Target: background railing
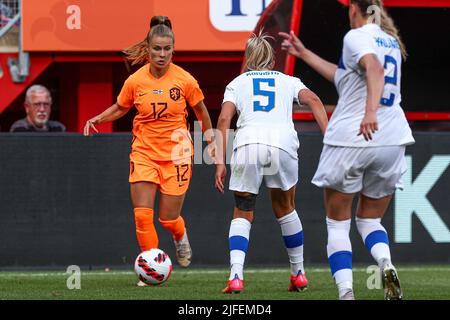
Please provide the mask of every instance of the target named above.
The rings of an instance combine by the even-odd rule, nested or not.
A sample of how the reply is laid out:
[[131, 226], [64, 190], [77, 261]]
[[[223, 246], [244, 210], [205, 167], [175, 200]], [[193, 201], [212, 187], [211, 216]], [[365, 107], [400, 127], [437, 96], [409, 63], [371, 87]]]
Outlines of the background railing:
[[21, 11], [21, 0], [2, 0], [0, 3], [0, 52], [18, 52], [18, 58], [9, 57], [7, 61], [12, 80], [13, 82], [18, 83], [24, 82], [29, 74], [30, 62], [29, 53], [23, 51], [21, 38], [22, 36], [22, 31], [20, 27]]

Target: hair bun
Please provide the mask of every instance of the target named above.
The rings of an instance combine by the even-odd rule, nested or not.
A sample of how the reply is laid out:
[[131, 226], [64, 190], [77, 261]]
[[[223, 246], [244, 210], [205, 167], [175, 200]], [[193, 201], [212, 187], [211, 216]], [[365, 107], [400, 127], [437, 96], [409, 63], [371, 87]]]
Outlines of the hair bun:
[[172, 30], [172, 25], [170, 19], [166, 16], [153, 16], [151, 19], [150, 24], [150, 28], [151, 28], [158, 25], [164, 25], [168, 27]]

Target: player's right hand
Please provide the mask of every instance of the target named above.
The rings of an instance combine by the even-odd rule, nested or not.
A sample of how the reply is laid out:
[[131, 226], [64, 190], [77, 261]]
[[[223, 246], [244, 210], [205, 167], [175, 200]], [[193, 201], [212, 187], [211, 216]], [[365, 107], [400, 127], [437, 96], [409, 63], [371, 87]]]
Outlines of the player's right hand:
[[363, 135], [364, 139], [367, 141], [369, 141], [373, 139], [373, 134], [375, 134], [378, 129], [378, 124], [376, 112], [368, 112], [366, 111], [365, 115], [360, 125], [360, 129], [358, 135], [358, 136]]
[[217, 164], [216, 167], [215, 182], [215, 186], [218, 191], [222, 193], [224, 193], [224, 183], [227, 172], [227, 170], [225, 164]]
[[215, 164], [217, 163], [216, 154], [217, 146], [215, 141], [213, 141], [208, 144], [207, 149], [208, 154], [212, 160], [213, 162], [213, 164]]
[[277, 33], [284, 39], [281, 45], [282, 50], [286, 51], [290, 54], [295, 56], [299, 58], [306, 49], [304, 45], [300, 40], [295, 34], [292, 30], [290, 33], [281, 32]]
[[84, 127], [84, 136], [88, 136], [90, 135], [90, 131], [91, 129], [97, 133], [98, 133], [98, 131], [96, 127], [94, 125], [98, 123], [98, 119], [95, 117], [87, 121]]

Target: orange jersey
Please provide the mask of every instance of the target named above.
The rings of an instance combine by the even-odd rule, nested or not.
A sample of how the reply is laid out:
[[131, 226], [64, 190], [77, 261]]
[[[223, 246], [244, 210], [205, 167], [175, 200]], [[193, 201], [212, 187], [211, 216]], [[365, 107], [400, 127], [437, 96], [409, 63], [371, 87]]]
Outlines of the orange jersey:
[[158, 79], [151, 74], [149, 63], [138, 70], [127, 79], [117, 99], [118, 105], [125, 108], [130, 108], [134, 105], [138, 112], [133, 123], [133, 134], [132, 153], [153, 160], [175, 160], [193, 156], [193, 150], [192, 141], [187, 126], [187, 105], [194, 106], [203, 100], [204, 96], [196, 80], [186, 71], [175, 64], [171, 63], [165, 75]]

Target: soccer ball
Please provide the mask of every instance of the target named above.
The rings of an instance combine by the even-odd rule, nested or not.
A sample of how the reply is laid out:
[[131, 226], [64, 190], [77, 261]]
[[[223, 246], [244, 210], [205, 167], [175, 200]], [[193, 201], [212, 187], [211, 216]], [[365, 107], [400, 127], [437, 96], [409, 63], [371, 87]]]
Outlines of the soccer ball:
[[135, 271], [141, 281], [149, 285], [157, 285], [162, 283], [168, 280], [172, 271], [172, 264], [171, 260], [167, 254], [163, 251], [155, 248], [150, 250], [146, 251], [140, 253], [136, 259], [135, 264]]

